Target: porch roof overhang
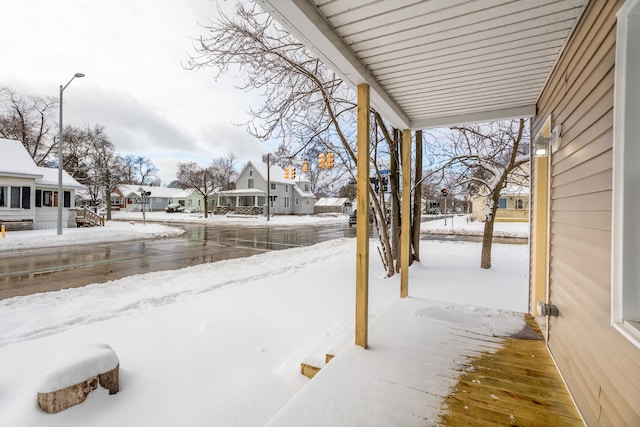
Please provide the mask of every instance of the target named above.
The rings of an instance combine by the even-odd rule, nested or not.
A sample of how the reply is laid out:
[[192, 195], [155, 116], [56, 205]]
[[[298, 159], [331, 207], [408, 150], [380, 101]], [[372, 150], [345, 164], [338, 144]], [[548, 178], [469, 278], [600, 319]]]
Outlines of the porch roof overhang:
[[534, 116], [536, 112], [536, 103], [559, 56], [589, 0], [414, 0], [256, 0], [261, 7], [275, 18], [353, 87], [365, 83], [370, 85], [372, 107], [399, 129], [423, 129], [468, 123]]
[[220, 191], [215, 194], [222, 196], [232, 197], [239, 196], [265, 196], [266, 192], [262, 190], [256, 189], [237, 189], [233, 190]]

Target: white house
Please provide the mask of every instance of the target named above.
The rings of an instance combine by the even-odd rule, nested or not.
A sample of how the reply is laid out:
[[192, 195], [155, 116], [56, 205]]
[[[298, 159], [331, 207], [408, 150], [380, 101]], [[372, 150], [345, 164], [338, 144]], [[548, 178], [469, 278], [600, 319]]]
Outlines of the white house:
[[[58, 170], [53, 168], [38, 167], [20, 141], [4, 139], [0, 138], [0, 222], [7, 230], [42, 229], [56, 228], [57, 224], [58, 200]], [[63, 179], [62, 222], [64, 227], [75, 227], [74, 199], [74, 192], [83, 187], [64, 170]]]
[[270, 214], [314, 214], [315, 197], [311, 191], [311, 183], [300, 170], [298, 175], [293, 179], [283, 177], [285, 173], [281, 167], [273, 165], [268, 170], [266, 164], [256, 163], [249, 161], [239, 175], [236, 181], [236, 190], [223, 191], [219, 192], [214, 212], [223, 214], [231, 211], [241, 214], [266, 214], [267, 187], [269, 184], [270, 208]]

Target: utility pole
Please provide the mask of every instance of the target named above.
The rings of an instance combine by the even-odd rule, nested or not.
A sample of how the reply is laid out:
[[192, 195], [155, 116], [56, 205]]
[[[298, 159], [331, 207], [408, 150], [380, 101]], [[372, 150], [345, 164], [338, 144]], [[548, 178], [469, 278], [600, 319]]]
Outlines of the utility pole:
[[267, 216], [267, 221], [269, 221], [270, 215], [270, 206], [271, 202], [270, 191], [270, 153], [268, 153], [267, 156], [267, 206], [266, 210]]

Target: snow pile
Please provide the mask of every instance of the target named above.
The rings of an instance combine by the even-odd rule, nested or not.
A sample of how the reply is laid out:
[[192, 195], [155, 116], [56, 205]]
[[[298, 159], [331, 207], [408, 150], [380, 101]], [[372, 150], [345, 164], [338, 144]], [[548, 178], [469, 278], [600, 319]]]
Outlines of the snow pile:
[[6, 238], [0, 238], [0, 251], [63, 246], [77, 244], [92, 244], [133, 240], [138, 239], [149, 239], [167, 237], [175, 237], [184, 233], [183, 229], [156, 224], [149, 224], [135, 223], [108, 221], [104, 227], [72, 228], [64, 228], [62, 235], [58, 236], [56, 229], [25, 231], [6, 231]]
[[[238, 215], [231, 214], [223, 215], [209, 215], [205, 219], [203, 213], [168, 213], [160, 211], [161, 212], [145, 212], [146, 220], [167, 223], [194, 223], [212, 225], [218, 224], [252, 226], [306, 225], [339, 224], [347, 224], [348, 220], [348, 215], [341, 214], [335, 215], [281, 215], [271, 216], [267, 222], [266, 216]], [[131, 220], [141, 223], [143, 219], [141, 212], [134, 212], [118, 211], [112, 213], [112, 219], [117, 220]]]
[[[438, 219], [421, 223], [421, 233], [440, 234], [472, 235], [477, 236], [482, 236], [484, 231], [484, 222], [476, 221], [472, 222], [467, 220], [467, 216], [447, 216], [445, 226], [445, 218]], [[504, 237], [527, 238], [529, 235], [529, 222], [494, 222], [494, 237]]]

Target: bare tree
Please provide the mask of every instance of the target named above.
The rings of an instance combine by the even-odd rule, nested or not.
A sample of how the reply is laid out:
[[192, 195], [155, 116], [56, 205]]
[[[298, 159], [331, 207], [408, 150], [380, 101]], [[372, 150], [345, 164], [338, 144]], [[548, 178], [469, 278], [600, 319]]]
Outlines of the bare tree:
[[[264, 103], [250, 109], [251, 120], [244, 124], [250, 133], [263, 141], [277, 139], [282, 139], [286, 151], [305, 154], [314, 163], [318, 152], [334, 152], [336, 166], [341, 165], [343, 180], [353, 179], [356, 162], [356, 119], [357, 106], [355, 94], [341, 79], [318, 59], [303, 45], [254, 4], [238, 3], [235, 16], [230, 16], [220, 11], [218, 19], [203, 26], [207, 34], [197, 39], [195, 45], [196, 55], [191, 57], [187, 65], [188, 69], [213, 68], [216, 72], [216, 77], [232, 69], [242, 73], [244, 81], [240, 88], [246, 90], [255, 90], [264, 94]], [[379, 197], [370, 185], [371, 202], [376, 215], [383, 260], [389, 276], [394, 274], [393, 255], [385, 219], [386, 213], [384, 197]], [[337, 167], [328, 174], [327, 170], [317, 171], [319, 175], [312, 176], [313, 191], [336, 195], [341, 185], [331, 184], [333, 174], [340, 175]], [[377, 168], [379, 159], [383, 157], [382, 153], [377, 153], [379, 140], [385, 139], [389, 145], [393, 143], [389, 131], [384, 133], [372, 132], [371, 149], [374, 153], [370, 167]], [[325, 187], [320, 186], [328, 177], [330, 183]]]
[[213, 159], [211, 166], [212, 175], [213, 181], [217, 188], [221, 190], [230, 190], [235, 189], [235, 178], [238, 173], [236, 169], [236, 165], [237, 157], [232, 153], [228, 153], [226, 156]]
[[55, 129], [51, 127], [53, 115], [58, 102], [52, 97], [22, 96], [12, 89], [7, 87], [0, 87], [0, 137], [21, 141], [38, 166], [47, 166], [52, 164], [50, 157], [56, 145], [55, 138]]
[[440, 159], [439, 169], [455, 176], [457, 185], [463, 188], [471, 187], [479, 194], [487, 197], [489, 201], [487, 219], [484, 225], [481, 265], [483, 269], [491, 268], [491, 252], [494, 224], [502, 188], [522, 170], [521, 166], [529, 161], [529, 142], [528, 121], [521, 119], [512, 121], [496, 122], [479, 125], [452, 128], [448, 134], [437, 139], [438, 143], [431, 145], [436, 158]]
[[89, 144], [90, 144], [91, 170], [92, 180], [88, 185], [90, 190], [99, 193], [91, 196], [97, 199], [100, 192], [103, 193], [103, 200], [106, 204], [107, 214], [107, 220], [111, 220], [111, 193], [116, 190], [118, 186], [124, 182], [124, 164], [121, 157], [116, 153], [114, 144], [109, 139], [103, 126], [97, 125], [92, 128], [87, 128]]
[[130, 184], [143, 185], [154, 184], [158, 182], [158, 179], [156, 175], [158, 169], [149, 158], [135, 155], [127, 155], [122, 158], [125, 174], [124, 181]]
[[212, 167], [202, 167], [194, 162], [178, 162], [177, 180], [181, 183], [181, 188], [190, 188], [195, 190], [203, 198], [204, 212], [205, 219], [208, 217], [208, 198], [216, 189], [216, 185], [214, 177], [214, 172]]

